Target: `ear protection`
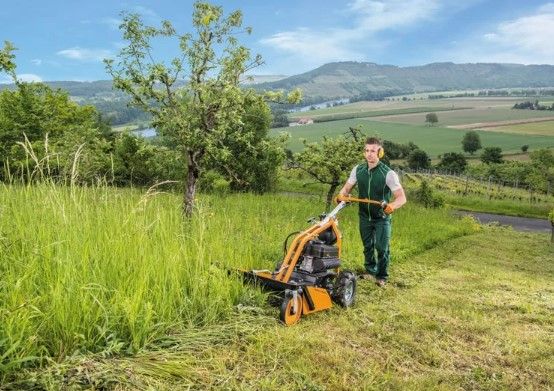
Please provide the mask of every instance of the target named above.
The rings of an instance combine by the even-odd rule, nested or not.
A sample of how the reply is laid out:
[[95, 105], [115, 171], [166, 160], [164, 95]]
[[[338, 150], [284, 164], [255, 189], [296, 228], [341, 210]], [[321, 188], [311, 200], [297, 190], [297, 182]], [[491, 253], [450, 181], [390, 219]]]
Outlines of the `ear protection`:
[[378, 158], [381, 159], [384, 157], [385, 152], [383, 147], [380, 147], [378, 151]]

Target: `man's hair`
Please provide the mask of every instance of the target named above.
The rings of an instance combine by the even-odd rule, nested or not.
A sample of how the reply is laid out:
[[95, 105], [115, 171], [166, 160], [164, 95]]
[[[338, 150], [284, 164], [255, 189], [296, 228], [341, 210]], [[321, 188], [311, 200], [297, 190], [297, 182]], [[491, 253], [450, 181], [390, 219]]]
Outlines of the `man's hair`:
[[380, 146], [382, 146], [382, 144], [380, 140], [376, 137], [368, 137], [365, 142], [365, 145], [370, 144], [376, 144]]

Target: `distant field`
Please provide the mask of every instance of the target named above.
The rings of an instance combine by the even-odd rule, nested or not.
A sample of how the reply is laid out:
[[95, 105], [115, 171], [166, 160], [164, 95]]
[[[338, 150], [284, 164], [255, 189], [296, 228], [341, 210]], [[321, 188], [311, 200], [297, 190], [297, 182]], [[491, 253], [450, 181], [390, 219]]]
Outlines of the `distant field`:
[[[349, 127], [361, 126], [363, 131], [369, 135], [377, 135], [381, 138], [400, 143], [413, 142], [433, 157], [446, 152], [461, 152], [461, 140], [465, 132], [461, 130], [439, 127], [429, 127], [422, 125], [416, 125], [382, 122], [364, 119], [350, 119], [302, 126], [273, 129], [271, 134], [275, 135], [283, 131], [291, 133], [291, 139], [288, 146], [291, 150], [296, 152], [302, 149], [301, 139], [305, 139], [309, 142], [319, 141], [324, 136], [335, 136], [346, 133]], [[511, 153], [520, 152], [522, 145], [529, 145], [530, 150], [547, 147], [554, 147], [554, 135], [528, 135], [508, 133], [477, 131], [481, 138], [483, 146], [499, 146], [504, 152]]]
[[529, 134], [550, 136], [554, 136], [554, 120], [549, 121], [537, 122], [532, 123], [518, 124], [512, 124], [503, 126], [487, 127], [483, 127], [482, 130], [496, 132], [500, 132], [522, 134]]
[[[482, 122], [491, 122], [507, 120], [513, 120], [552, 117], [554, 112], [550, 111], [522, 110], [511, 109], [511, 106], [494, 106], [470, 109], [466, 110], [460, 110], [437, 113], [440, 126], [461, 125]], [[408, 124], [423, 124], [425, 120], [425, 114], [407, 114], [403, 115], [394, 115], [375, 118], [375, 120], [386, 122], [392, 122]]]
[[358, 113], [368, 111], [377, 111], [401, 109], [412, 108], [416, 107], [420, 108], [427, 107], [431, 108], [436, 107], [456, 109], [469, 107], [473, 108], [502, 107], [510, 108], [517, 102], [521, 102], [525, 100], [520, 98], [500, 98], [456, 98], [429, 100], [430, 99], [421, 99], [406, 101], [399, 100], [371, 101], [367, 101], [359, 102], [322, 109], [312, 110], [305, 112], [292, 113], [288, 116], [292, 119], [295, 118], [309, 117], [314, 118], [326, 115], [344, 113]]

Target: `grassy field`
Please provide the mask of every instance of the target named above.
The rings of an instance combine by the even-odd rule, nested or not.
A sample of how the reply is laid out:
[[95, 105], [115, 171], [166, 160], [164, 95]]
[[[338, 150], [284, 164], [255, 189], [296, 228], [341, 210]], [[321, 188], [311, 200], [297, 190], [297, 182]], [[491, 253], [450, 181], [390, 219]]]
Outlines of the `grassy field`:
[[483, 129], [487, 131], [500, 132], [522, 134], [544, 135], [549, 136], [554, 136], [554, 120], [552, 121], [548, 121], [531, 123], [521, 124], [514, 124], [502, 126], [491, 127], [487, 127]]
[[433, 188], [445, 197], [445, 201], [452, 207], [459, 209], [495, 213], [518, 216], [533, 217], [546, 219], [549, 213], [554, 207], [554, 195], [531, 193], [525, 189], [504, 186], [494, 183], [489, 185], [486, 180], [480, 181], [462, 177], [438, 175], [418, 174], [405, 174], [402, 178], [403, 184], [408, 191], [418, 189], [422, 180], [426, 180]]
[[[429, 127], [422, 124], [416, 125], [382, 122], [376, 120], [358, 119], [351, 119], [293, 127], [273, 129], [271, 133], [275, 135], [283, 131], [288, 132], [292, 135], [288, 147], [294, 152], [300, 151], [303, 147], [301, 139], [305, 139], [309, 142], [319, 141], [323, 136], [336, 136], [348, 132], [349, 127], [361, 126], [362, 130], [369, 135], [377, 135], [384, 139], [399, 143], [413, 142], [433, 157], [446, 152], [462, 152], [461, 141], [465, 132], [461, 130], [441, 127]], [[530, 150], [554, 146], [554, 135], [550, 136], [515, 134], [495, 132], [478, 131], [483, 147], [492, 146], [498, 146], [505, 152], [519, 152], [522, 145], [529, 145]]]
[[[439, 126], [466, 125], [464, 124], [482, 123], [509, 120], [529, 119], [540, 118], [548, 118], [554, 116], [553, 112], [549, 111], [523, 110], [516, 110], [509, 107], [492, 107], [488, 108], [478, 108], [463, 110], [459, 110], [437, 113], [439, 121]], [[423, 124], [425, 120], [425, 115], [421, 114], [404, 114], [406, 115], [387, 116], [374, 119], [386, 122], [392, 122], [410, 124]]]
[[449, 241], [404, 262], [394, 263], [391, 282], [386, 289], [378, 289], [369, 281], [359, 282], [357, 305], [346, 311], [337, 307], [329, 311], [304, 318], [297, 326], [287, 328], [277, 324], [271, 313], [262, 313], [246, 308], [237, 313], [234, 323], [213, 327], [212, 331], [197, 331], [182, 335], [181, 340], [168, 348], [141, 352], [132, 357], [108, 358], [97, 355], [74, 357], [63, 363], [51, 366], [39, 372], [24, 373], [22, 382], [10, 384], [15, 388], [49, 384], [100, 389], [136, 390], [140, 389], [173, 390], [205, 389], [252, 390], [413, 390], [548, 390], [554, 388], [554, 323], [552, 319], [553, 306], [554, 250], [546, 235], [522, 234], [499, 228], [488, 228], [477, 234]]
[[[353, 112], [334, 113], [314, 115], [306, 115], [303, 117], [308, 117], [313, 119], [316, 122], [334, 121], [344, 119], [378, 117], [392, 115], [392, 116], [409, 114], [412, 113], [420, 113], [437, 112], [457, 110], [468, 109], [464, 107], [457, 108], [433, 106], [423, 106], [421, 107], [416, 107], [400, 108], [388, 110], [377, 110]], [[300, 116], [295, 118], [301, 118]]]
[[[272, 194], [261, 196], [243, 194], [223, 196], [201, 196], [196, 217], [184, 223], [180, 211], [181, 195], [160, 193], [158, 188], [145, 192], [104, 187], [72, 188], [43, 184], [34, 186], [1, 185], [0, 190], [0, 347], [0, 383], [14, 378], [22, 368], [48, 365], [53, 362], [63, 362], [68, 357], [94, 353], [104, 357], [136, 354], [140, 351], [166, 349], [183, 335], [232, 320], [240, 308], [265, 309], [264, 296], [227, 275], [227, 268], [272, 268], [282, 258], [282, 242], [288, 233], [307, 227], [306, 218], [319, 215], [325, 206], [319, 197], [294, 197]], [[413, 256], [450, 239], [475, 232], [479, 227], [470, 219], [454, 220], [447, 210], [425, 210], [412, 203], [395, 216], [395, 231], [392, 243], [396, 263], [410, 262]], [[361, 249], [359, 244], [355, 208], [348, 208], [342, 216], [341, 226], [344, 236], [344, 262], [347, 267], [360, 268]], [[429, 223], [437, 229], [428, 231]]]
[[356, 113], [372, 111], [377, 112], [415, 108], [421, 109], [426, 108], [457, 109], [464, 108], [480, 108], [499, 107], [510, 108], [516, 103], [524, 100], [516, 98], [450, 98], [448, 99], [418, 99], [406, 101], [399, 100], [367, 101], [355, 102], [353, 103], [299, 113], [292, 113], [288, 116], [292, 118], [311, 117], [315, 117], [323, 115], [335, 114]]

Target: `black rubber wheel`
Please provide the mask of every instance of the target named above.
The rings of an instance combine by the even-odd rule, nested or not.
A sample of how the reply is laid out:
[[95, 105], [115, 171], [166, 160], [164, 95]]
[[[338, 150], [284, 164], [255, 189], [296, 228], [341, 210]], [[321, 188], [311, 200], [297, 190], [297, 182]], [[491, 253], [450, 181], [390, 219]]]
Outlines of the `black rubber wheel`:
[[346, 270], [340, 272], [336, 279], [332, 297], [335, 302], [343, 307], [349, 307], [353, 305], [355, 301], [356, 289], [356, 284], [357, 280], [353, 272]]
[[302, 304], [303, 302], [301, 294], [296, 294], [296, 301], [293, 295], [285, 296], [280, 308], [280, 319], [285, 325], [289, 326], [295, 324], [300, 320], [302, 313]]

